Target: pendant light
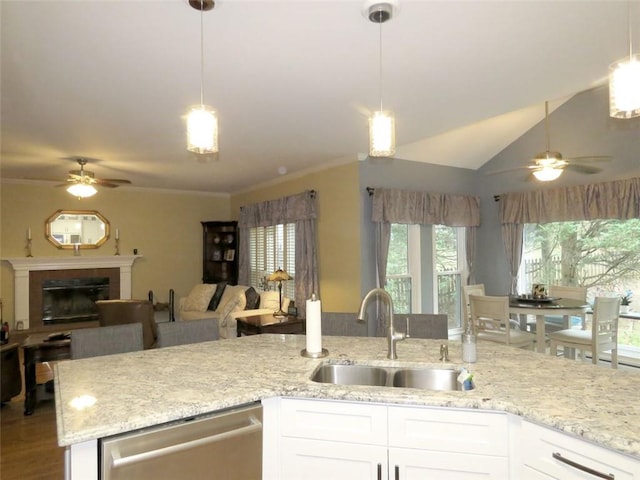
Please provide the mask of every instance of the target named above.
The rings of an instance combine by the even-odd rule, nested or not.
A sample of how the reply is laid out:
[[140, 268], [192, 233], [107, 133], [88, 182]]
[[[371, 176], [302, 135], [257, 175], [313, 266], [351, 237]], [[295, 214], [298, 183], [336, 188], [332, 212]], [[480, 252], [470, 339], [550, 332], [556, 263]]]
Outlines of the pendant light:
[[632, 48], [631, 5], [631, 0], [628, 3], [628, 24], [629, 46], [629, 56], [611, 64], [609, 72], [610, 117], [626, 119], [640, 116], [640, 54], [633, 55]]
[[214, 8], [215, 4], [215, 0], [189, 0], [190, 6], [200, 11], [200, 28], [201, 32], [200, 53], [201, 72], [200, 73], [200, 104], [191, 106], [187, 114], [187, 149], [192, 152], [199, 154], [210, 154], [218, 152], [218, 123], [217, 112], [212, 108], [204, 104], [204, 36], [203, 13]]
[[376, 3], [367, 7], [366, 11], [369, 21], [379, 24], [379, 87], [380, 109], [372, 114], [369, 119], [369, 156], [374, 157], [392, 157], [395, 153], [395, 120], [393, 112], [389, 111], [384, 111], [382, 107], [382, 24], [392, 18], [394, 10], [394, 6], [390, 3]]

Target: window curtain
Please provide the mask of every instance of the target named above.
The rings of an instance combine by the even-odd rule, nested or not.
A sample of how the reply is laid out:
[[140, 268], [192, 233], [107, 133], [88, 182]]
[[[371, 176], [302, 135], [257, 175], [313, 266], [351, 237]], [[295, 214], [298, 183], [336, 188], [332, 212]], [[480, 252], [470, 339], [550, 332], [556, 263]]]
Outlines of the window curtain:
[[624, 180], [525, 192], [509, 193], [500, 195], [500, 214], [503, 240], [510, 267], [511, 281], [511, 294], [517, 294], [517, 276], [522, 254], [523, 230], [525, 223], [543, 223], [600, 219], [624, 219], [640, 218], [640, 178], [632, 178]]
[[319, 285], [317, 272], [316, 211], [316, 191], [307, 191], [299, 194], [259, 203], [242, 206], [238, 225], [240, 236], [239, 255], [239, 284], [248, 285], [250, 275], [250, 229], [288, 223], [295, 223], [296, 227], [295, 260], [296, 270], [294, 279], [295, 289], [295, 296], [294, 300], [300, 316], [305, 318], [306, 302], [314, 292], [319, 298]]
[[469, 275], [467, 280], [467, 284], [475, 284], [475, 276], [474, 272], [475, 264], [476, 242], [477, 236], [477, 227], [473, 226], [465, 227], [465, 249], [467, 268]]
[[[437, 225], [445, 225], [455, 227], [467, 227], [467, 246], [472, 245], [467, 250], [467, 261], [471, 271], [475, 258], [475, 228], [480, 225], [480, 197], [460, 195], [423, 192], [378, 188], [374, 188], [373, 195], [372, 220], [375, 224], [375, 239], [377, 284], [380, 288], [384, 288], [386, 279], [386, 269], [390, 239], [391, 223], [406, 224]], [[377, 332], [384, 332], [384, 319], [378, 315]], [[378, 311], [382, 310], [378, 302]]]

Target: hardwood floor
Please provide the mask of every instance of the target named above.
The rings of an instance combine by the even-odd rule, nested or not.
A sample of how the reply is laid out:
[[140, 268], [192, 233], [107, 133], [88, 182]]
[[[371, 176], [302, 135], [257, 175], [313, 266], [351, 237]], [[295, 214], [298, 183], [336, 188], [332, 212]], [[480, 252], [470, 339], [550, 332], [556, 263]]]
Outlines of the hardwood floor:
[[[24, 392], [1, 407], [0, 412], [0, 479], [5, 480], [64, 480], [64, 447], [58, 447], [57, 438], [55, 412], [55, 405], [53, 397], [39, 401], [33, 414], [29, 416], [23, 415]], [[51, 369], [44, 365], [38, 366], [37, 372], [37, 381], [43, 383], [53, 378]]]

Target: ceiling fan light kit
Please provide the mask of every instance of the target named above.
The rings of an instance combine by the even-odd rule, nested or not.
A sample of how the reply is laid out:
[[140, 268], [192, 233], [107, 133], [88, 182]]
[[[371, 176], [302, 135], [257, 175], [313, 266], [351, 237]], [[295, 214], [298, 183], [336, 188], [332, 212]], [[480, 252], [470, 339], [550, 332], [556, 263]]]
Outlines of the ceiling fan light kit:
[[67, 187], [66, 191], [79, 199], [91, 197], [97, 193], [97, 189], [93, 185], [84, 183], [77, 183], [71, 185]]
[[201, 66], [200, 77], [200, 104], [191, 107], [187, 114], [187, 150], [197, 154], [210, 154], [219, 152], [218, 137], [218, 117], [216, 111], [212, 108], [204, 104], [204, 35], [203, 12], [213, 9], [215, 5], [214, 0], [189, 0], [190, 6], [200, 11], [200, 62]]
[[382, 107], [382, 24], [392, 18], [394, 13], [397, 9], [397, 2], [381, 2], [377, 3], [368, 1], [365, 5], [363, 12], [370, 22], [379, 23], [379, 89], [380, 109], [372, 113], [369, 119], [369, 157], [390, 157], [394, 155], [396, 150], [395, 141], [395, 118], [393, 113], [389, 111], [384, 111]]
[[543, 167], [538, 170], [533, 170], [532, 174], [533, 174], [536, 179], [543, 182], [557, 180], [555, 179], [559, 178], [563, 171], [561, 168], [549, 167]]
[[632, 2], [628, 0], [628, 22], [629, 56], [611, 64], [609, 70], [609, 84], [610, 116], [616, 118], [626, 119], [640, 116], [640, 55], [633, 55], [632, 40], [632, 33], [631, 10]]

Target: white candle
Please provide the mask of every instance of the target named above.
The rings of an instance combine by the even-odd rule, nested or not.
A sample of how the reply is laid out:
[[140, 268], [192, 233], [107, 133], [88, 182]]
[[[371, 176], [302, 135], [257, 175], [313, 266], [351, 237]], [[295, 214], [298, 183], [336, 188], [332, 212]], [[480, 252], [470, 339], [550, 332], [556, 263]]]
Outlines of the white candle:
[[315, 298], [315, 294], [311, 299], [306, 301], [306, 351], [309, 353], [322, 353], [321, 321], [321, 301]]
[[115, 239], [118, 240], [119, 240], [119, 230], [120, 229], [116, 228], [115, 235]]
[[30, 240], [32, 239], [32, 234], [31, 227], [29, 227], [28, 230], [27, 235], [27, 239]]

